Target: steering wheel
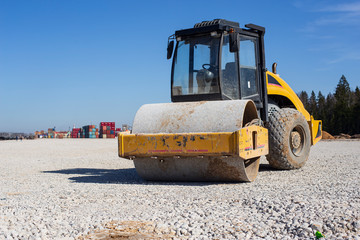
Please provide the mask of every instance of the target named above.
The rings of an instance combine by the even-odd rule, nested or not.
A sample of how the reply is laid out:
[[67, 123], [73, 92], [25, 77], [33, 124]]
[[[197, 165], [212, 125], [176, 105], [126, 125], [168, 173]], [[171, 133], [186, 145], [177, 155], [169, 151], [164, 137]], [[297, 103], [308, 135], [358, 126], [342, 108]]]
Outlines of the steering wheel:
[[[208, 70], [212, 67], [214, 66], [210, 64], [204, 64], [203, 63], [202, 68]], [[208, 68], [204, 67], [207, 66], [208, 66]]]

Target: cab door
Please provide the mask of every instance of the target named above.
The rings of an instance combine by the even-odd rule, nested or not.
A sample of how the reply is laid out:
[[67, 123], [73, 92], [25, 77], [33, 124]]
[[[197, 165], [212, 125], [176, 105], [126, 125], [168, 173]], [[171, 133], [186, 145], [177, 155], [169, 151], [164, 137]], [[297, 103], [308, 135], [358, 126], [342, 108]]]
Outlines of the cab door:
[[260, 86], [259, 81], [260, 74], [259, 73], [259, 63], [258, 38], [254, 37], [240, 35], [239, 65], [240, 79], [240, 85], [241, 99], [250, 99], [254, 101], [258, 109], [263, 107], [260, 96], [259, 91]]

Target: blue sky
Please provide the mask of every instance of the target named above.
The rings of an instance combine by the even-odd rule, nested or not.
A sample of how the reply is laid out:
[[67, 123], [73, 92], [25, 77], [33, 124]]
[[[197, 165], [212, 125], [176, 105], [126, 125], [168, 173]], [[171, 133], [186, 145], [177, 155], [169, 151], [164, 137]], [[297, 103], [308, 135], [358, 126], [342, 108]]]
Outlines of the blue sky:
[[79, 126], [98, 123], [102, 121], [115, 121], [117, 125], [124, 123], [131, 124], [137, 109], [145, 103], [170, 102], [170, 81], [171, 61], [166, 60], [167, 37], [179, 29], [189, 28], [199, 21], [221, 18], [239, 22], [242, 27], [249, 22], [266, 27], [265, 42], [267, 68], [271, 69], [271, 65], [275, 60], [278, 64], [278, 73], [297, 92], [304, 90], [310, 93], [312, 90], [326, 94], [333, 92], [342, 74], [346, 76], [352, 89], [360, 85], [359, 69], [360, 65], [360, 1], [215, 1], [211, 0], [203, 1], [84, 1], [19, 1], [1, 0], [0, 5], [0, 131], [31, 132], [56, 126], [57, 130], [67, 130], [74, 125]]

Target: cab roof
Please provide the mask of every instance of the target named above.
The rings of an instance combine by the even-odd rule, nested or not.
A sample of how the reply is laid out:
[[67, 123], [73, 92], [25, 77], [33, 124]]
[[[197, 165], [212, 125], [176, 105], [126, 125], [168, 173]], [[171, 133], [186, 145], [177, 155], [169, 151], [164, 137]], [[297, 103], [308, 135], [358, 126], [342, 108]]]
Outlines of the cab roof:
[[193, 28], [179, 30], [175, 32], [175, 36], [177, 37], [181, 37], [185, 36], [194, 35], [210, 32], [217, 31], [230, 31], [230, 29], [235, 32], [240, 32], [244, 31], [257, 32], [259, 31], [264, 33], [265, 32], [265, 28], [252, 24], [248, 24], [244, 26], [250, 29], [241, 29], [238, 22], [229, 21], [224, 19], [213, 19], [215, 20], [207, 21], [203, 21], [199, 23], [196, 23]]

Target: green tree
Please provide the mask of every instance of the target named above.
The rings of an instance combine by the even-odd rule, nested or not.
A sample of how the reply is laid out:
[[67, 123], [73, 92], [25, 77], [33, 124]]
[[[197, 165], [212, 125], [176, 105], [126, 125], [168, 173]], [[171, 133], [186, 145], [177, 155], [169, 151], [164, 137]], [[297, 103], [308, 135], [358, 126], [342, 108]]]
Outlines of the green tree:
[[356, 87], [355, 91], [353, 94], [353, 105], [351, 109], [351, 119], [352, 125], [351, 123], [352, 129], [351, 133], [355, 134], [359, 134], [360, 132], [360, 91], [359, 87]]
[[298, 95], [303, 104], [306, 110], [307, 108], [308, 110], [308, 95], [306, 91], [301, 91], [299, 95], [298, 93]]
[[319, 119], [323, 121], [323, 125], [327, 124], [327, 121], [325, 113], [326, 111], [326, 100], [323, 94], [322, 94], [320, 90], [318, 93], [317, 100], [317, 119]]
[[344, 133], [348, 133], [350, 132], [351, 116], [350, 108], [351, 98], [351, 90], [349, 84], [346, 79], [347, 78], [343, 75], [342, 75], [336, 88], [334, 96], [336, 101], [335, 103], [334, 124], [334, 132], [335, 134]]
[[318, 118], [317, 103], [316, 99], [316, 95], [315, 95], [314, 91], [312, 91], [309, 99], [308, 106], [308, 111], [311, 112], [309, 113], [315, 117], [313, 118]]
[[334, 134], [334, 127], [335, 123], [334, 121], [335, 117], [334, 110], [335, 102], [336, 102], [335, 98], [333, 94], [329, 93], [326, 98], [325, 103], [325, 107], [324, 118], [321, 120], [325, 121], [323, 123], [323, 129], [331, 134]]

